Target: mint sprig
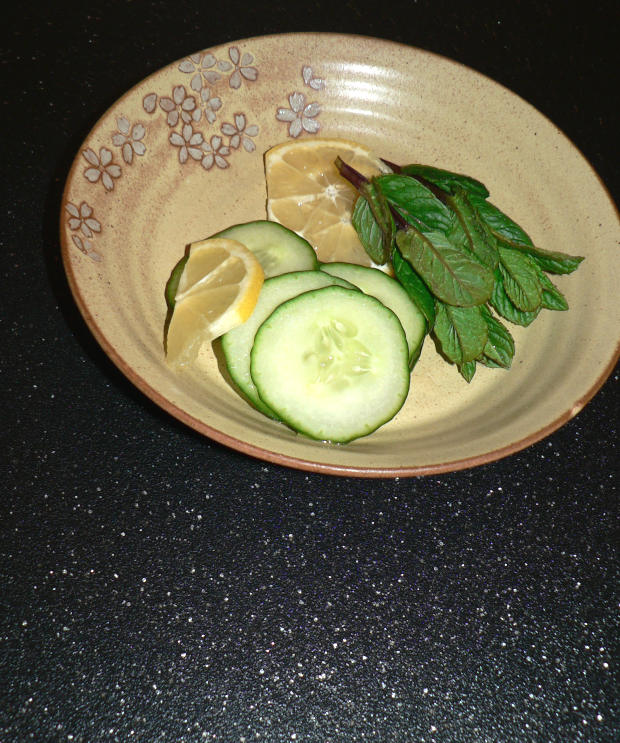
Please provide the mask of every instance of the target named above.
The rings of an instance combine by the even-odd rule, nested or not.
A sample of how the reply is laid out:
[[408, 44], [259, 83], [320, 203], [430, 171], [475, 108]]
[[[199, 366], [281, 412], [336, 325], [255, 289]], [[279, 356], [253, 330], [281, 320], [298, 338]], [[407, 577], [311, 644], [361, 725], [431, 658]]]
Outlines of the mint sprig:
[[360, 194], [353, 211], [352, 222], [362, 244], [374, 262], [381, 265], [390, 261], [396, 278], [426, 318], [428, 330], [444, 358], [455, 365], [468, 383], [474, 377], [477, 364], [495, 368], [510, 368], [515, 352], [514, 340], [502, 320], [521, 326], [529, 326], [544, 309], [560, 311], [568, 309], [567, 300], [546, 274], [569, 274], [578, 267], [583, 257], [536, 247], [524, 229], [488, 200], [489, 192], [484, 184], [469, 176], [419, 164], [401, 166], [384, 161], [394, 172], [368, 179], [338, 158], [336, 164], [342, 176], [354, 185]]

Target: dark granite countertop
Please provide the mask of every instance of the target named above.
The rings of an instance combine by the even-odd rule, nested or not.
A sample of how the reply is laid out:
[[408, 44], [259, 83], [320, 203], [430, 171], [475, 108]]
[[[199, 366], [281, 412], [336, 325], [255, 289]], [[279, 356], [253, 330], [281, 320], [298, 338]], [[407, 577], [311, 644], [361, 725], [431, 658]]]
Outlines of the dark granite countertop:
[[617, 655], [618, 623], [618, 369], [579, 415], [550, 437], [506, 459], [474, 469], [426, 478], [366, 480], [306, 473], [255, 460], [201, 437], [160, 410], [129, 383], [105, 356], [82, 321], [64, 278], [57, 236], [61, 193], [72, 158], [97, 118], [129, 87], [178, 57], [229, 40], [266, 33], [312, 30], [367, 34], [417, 46], [451, 57], [503, 83], [546, 114], [582, 150], [617, 201], [620, 186], [617, 165], [618, 14], [612, 1], [571, 6], [562, 2], [458, 3], [407, 0], [288, 3], [115, 0], [105, 3], [13, 3], [5, 17], [2, 55], [4, 144], [1, 341], [3, 494], [0, 515], [0, 741], [164, 741], [285, 742], [540, 743], [609, 742], [620, 739]]

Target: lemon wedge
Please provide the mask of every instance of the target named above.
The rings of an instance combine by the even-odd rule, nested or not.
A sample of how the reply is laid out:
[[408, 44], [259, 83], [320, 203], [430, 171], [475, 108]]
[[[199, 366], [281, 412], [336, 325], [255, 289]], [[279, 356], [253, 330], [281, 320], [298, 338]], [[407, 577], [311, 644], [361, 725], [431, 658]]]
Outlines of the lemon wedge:
[[317, 138], [287, 141], [272, 148], [265, 153], [265, 169], [267, 192], [267, 213], [269, 219], [279, 222], [302, 236], [312, 244], [321, 262], [337, 261], [370, 266], [374, 265], [359, 240], [351, 221], [353, 207], [358, 195], [356, 189], [340, 175], [334, 163], [337, 156], [367, 177], [392, 171], [364, 145], [350, 140], [315, 137]]
[[256, 256], [240, 242], [225, 238], [210, 238], [191, 244], [187, 261], [179, 280], [173, 312], [168, 326], [166, 347], [168, 363], [175, 368], [183, 367], [193, 362], [204, 344], [217, 338], [247, 320], [255, 307], [264, 279], [264, 272]]

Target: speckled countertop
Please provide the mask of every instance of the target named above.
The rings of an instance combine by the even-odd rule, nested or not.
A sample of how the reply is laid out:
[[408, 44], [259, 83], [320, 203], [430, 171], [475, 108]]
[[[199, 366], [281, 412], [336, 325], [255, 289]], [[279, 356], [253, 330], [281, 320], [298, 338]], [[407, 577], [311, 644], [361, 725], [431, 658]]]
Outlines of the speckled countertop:
[[281, 31], [324, 30], [370, 34], [430, 49], [480, 70], [523, 96], [555, 122], [586, 155], [616, 198], [619, 189], [613, 75], [619, 63], [610, 2], [570, 10], [564, 3], [502, 3], [391, 2], [380, 14], [366, 2], [269, 3], [115, 2], [12, 5], [4, 22], [2, 117], [4, 147], [1, 338], [3, 495], [0, 516], [0, 741], [230, 741], [397, 742], [428, 743], [611, 742], [620, 739], [617, 655], [618, 621], [618, 492], [618, 370], [578, 417], [544, 441], [498, 463], [438, 477], [369, 481], [309, 474], [253, 460], [203, 438], [163, 413], [131, 386], [102, 353], [78, 314], [61, 269], [57, 232], [60, 195], [70, 162], [87, 132], [104, 110], [135, 82], [188, 52], [244, 36]]

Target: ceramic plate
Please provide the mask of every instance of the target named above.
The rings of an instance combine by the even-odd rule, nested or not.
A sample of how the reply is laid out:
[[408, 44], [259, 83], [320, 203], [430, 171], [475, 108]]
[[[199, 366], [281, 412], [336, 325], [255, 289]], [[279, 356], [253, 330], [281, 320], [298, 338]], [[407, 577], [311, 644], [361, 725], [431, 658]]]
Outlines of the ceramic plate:
[[[458, 63], [418, 49], [366, 37], [310, 33], [248, 38], [201, 51], [175, 62], [136, 85], [104, 114], [77, 153], [64, 193], [61, 214], [61, 239], [64, 263], [77, 304], [103, 349], [137, 387], [172, 415], [214, 440], [256, 457], [296, 468], [353, 476], [405, 476], [455, 470], [498, 459], [543, 438], [579, 412], [608, 376], [617, 360], [620, 320], [618, 243], [620, 238], [617, 213], [608, 193], [582, 155], [549, 120], [509, 90]], [[432, 164], [472, 175], [486, 183], [494, 203], [514, 217], [541, 247], [587, 256], [576, 273], [556, 279], [570, 304], [569, 312], [543, 312], [530, 328], [511, 327], [518, 348], [511, 371], [480, 369], [469, 385], [438, 356], [429, 340], [413, 375], [409, 400], [394, 420], [369, 436], [342, 447], [311, 441], [260, 415], [239, 396], [225, 376], [216, 348], [206, 349], [193, 373], [175, 374], [166, 366], [163, 349], [164, 284], [186, 245], [236, 223], [265, 218], [264, 151], [283, 140], [318, 136], [341, 137], [360, 141], [390, 161]]]

